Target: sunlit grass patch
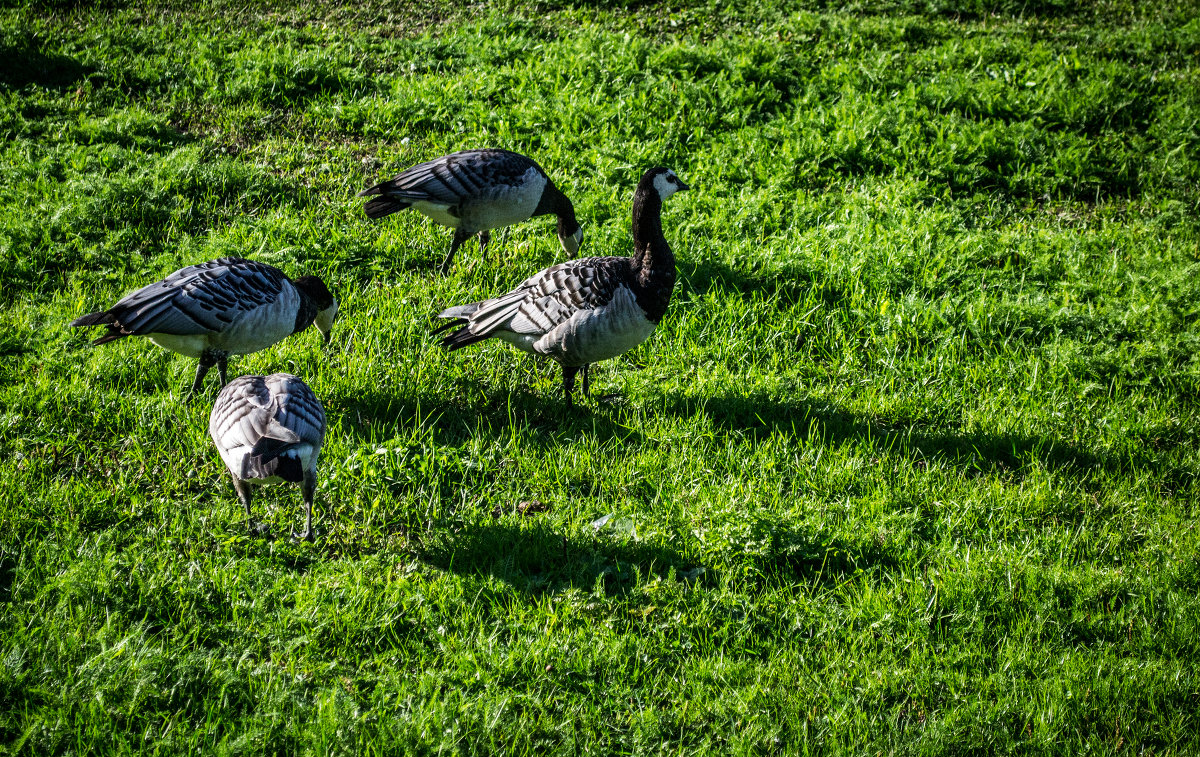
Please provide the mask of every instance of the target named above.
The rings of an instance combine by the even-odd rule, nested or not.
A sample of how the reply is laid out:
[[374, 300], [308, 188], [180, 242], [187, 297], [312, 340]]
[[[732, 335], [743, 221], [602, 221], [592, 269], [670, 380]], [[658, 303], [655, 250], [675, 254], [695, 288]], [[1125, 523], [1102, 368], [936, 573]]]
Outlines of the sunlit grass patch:
[[[1160, 3], [976, 0], [791, 3], [400, 5], [369, 3], [27, 5], [0, 10], [0, 698], [0, 739], [13, 752], [249, 751], [527, 753], [1189, 753], [1197, 751], [1198, 415], [1200, 143], [1195, 7]], [[486, 256], [471, 242], [448, 277], [435, 275], [450, 234], [413, 212], [370, 223], [354, 193], [426, 157], [491, 144], [533, 155], [575, 202], [589, 255], [629, 255], [629, 200], [642, 169], [667, 164], [692, 186], [663, 210], [680, 277], [664, 324], [643, 346], [594, 370], [594, 401], [567, 412], [555, 367], [495, 343], [446, 354], [428, 334], [440, 308], [497, 293], [563, 256], [548, 218], [496, 233]], [[215, 388], [184, 404], [194, 364], [136, 339], [93, 349], [67, 322], [183, 265], [238, 254], [332, 281], [342, 306], [329, 349], [310, 331], [230, 363], [235, 374], [293, 371], [314, 387], [331, 420], [319, 474], [315, 545], [249, 537], [231, 484], [205, 430]], [[276, 534], [302, 517], [299, 490], [281, 485], [256, 494], [256, 509]]]

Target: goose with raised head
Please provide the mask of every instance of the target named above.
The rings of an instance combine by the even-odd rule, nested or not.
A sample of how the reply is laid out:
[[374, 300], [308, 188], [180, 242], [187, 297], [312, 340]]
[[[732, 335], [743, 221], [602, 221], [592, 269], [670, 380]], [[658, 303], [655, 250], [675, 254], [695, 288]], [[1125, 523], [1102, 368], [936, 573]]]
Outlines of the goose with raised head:
[[621, 355], [639, 345], [651, 335], [666, 313], [676, 278], [675, 259], [663, 233], [661, 218], [662, 202], [673, 193], [689, 188], [670, 169], [658, 167], [645, 172], [634, 193], [632, 217], [633, 257], [593, 257], [564, 262], [536, 273], [510, 292], [488, 300], [447, 308], [437, 316], [451, 321], [436, 329], [435, 333], [458, 327], [443, 337], [440, 344], [452, 351], [495, 336], [525, 351], [552, 358], [562, 365], [562, 383], [567, 402], [570, 406], [577, 373], [583, 371], [583, 394], [590, 394], [589, 364]]
[[234, 379], [219, 393], [210, 415], [209, 433], [231, 475], [251, 531], [261, 533], [264, 529], [253, 521], [251, 510], [252, 486], [269, 483], [292, 482], [301, 484], [306, 523], [303, 534], [291, 533], [294, 538], [312, 540], [312, 510], [316, 481], [316, 468], [326, 429], [326, 419], [323, 407], [308, 385], [294, 375], [278, 373], [269, 376], [245, 375]]
[[327, 344], [339, 305], [323, 281], [316, 276], [302, 276], [293, 281], [279, 269], [263, 263], [237, 258], [223, 258], [179, 269], [162, 280], [128, 294], [110, 308], [82, 316], [69, 324], [73, 327], [106, 326], [109, 331], [92, 342], [97, 346], [129, 336], [145, 336], [160, 347], [200, 360], [189, 396], [199, 390], [208, 371], [216, 365], [222, 386], [226, 383], [227, 363], [229, 356], [257, 352], [315, 323]]
[[577, 254], [582, 240], [582, 230], [576, 218], [573, 205], [535, 161], [523, 155], [503, 149], [478, 149], [456, 152], [409, 168], [390, 180], [363, 190], [358, 197], [373, 197], [363, 206], [368, 217], [378, 219], [411, 207], [437, 223], [455, 229], [452, 245], [440, 267], [442, 274], [447, 273], [458, 248], [473, 235], [478, 234], [481, 252], [485, 251], [490, 238], [489, 230], [510, 225], [538, 216], [552, 214], [558, 217], [557, 232], [562, 247], [571, 256]]

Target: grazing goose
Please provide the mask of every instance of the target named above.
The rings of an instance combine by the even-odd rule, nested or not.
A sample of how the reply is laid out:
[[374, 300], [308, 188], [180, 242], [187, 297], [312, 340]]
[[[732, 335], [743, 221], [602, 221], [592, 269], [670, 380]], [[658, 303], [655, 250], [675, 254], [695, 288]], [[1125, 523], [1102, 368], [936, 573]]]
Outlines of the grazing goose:
[[569, 261], [541, 270], [508, 293], [492, 299], [445, 309], [438, 317], [452, 320], [433, 333], [459, 326], [441, 340], [442, 345], [452, 351], [494, 336], [528, 352], [550, 357], [562, 364], [564, 393], [569, 406], [576, 375], [583, 368], [583, 394], [589, 395], [589, 364], [624, 354], [649, 337], [665, 314], [676, 277], [675, 260], [661, 228], [662, 200], [687, 187], [669, 168], [654, 168], [644, 174], [634, 194], [633, 214], [634, 257], [595, 257]]
[[177, 270], [165, 279], [128, 294], [109, 309], [85, 315], [71, 322], [70, 327], [107, 326], [108, 332], [93, 342], [96, 346], [128, 336], [145, 336], [160, 347], [200, 360], [189, 396], [198, 391], [207, 372], [216, 364], [222, 386], [226, 381], [227, 361], [230, 355], [254, 353], [316, 323], [327, 344], [339, 305], [320, 277], [304, 276], [293, 281], [277, 268], [258, 262], [234, 258], [223, 258]]
[[456, 152], [409, 168], [393, 179], [363, 190], [358, 196], [376, 196], [365, 204], [366, 216], [377, 219], [410, 207], [442, 225], [455, 229], [453, 242], [440, 268], [442, 274], [447, 273], [458, 248], [473, 235], [479, 234], [481, 252], [485, 251], [490, 237], [489, 230], [514, 224], [536, 216], [555, 214], [558, 218], [557, 233], [564, 250], [572, 256], [578, 252], [583, 232], [576, 219], [572, 203], [555, 185], [542, 168], [528, 157], [503, 149], [480, 149]]
[[251, 375], [237, 377], [219, 393], [210, 416], [209, 432], [232, 477], [251, 531], [263, 532], [263, 526], [254, 523], [251, 513], [252, 484], [288, 482], [301, 483], [306, 513], [306, 527], [302, 534], [291, 533], [294, 538], [312, 539], [312, 508], [316, 479], [316, 467], [325, 432], [326, 420], [322, 405], [307, 385], [294, 375], [278, 373], [266, 377]]

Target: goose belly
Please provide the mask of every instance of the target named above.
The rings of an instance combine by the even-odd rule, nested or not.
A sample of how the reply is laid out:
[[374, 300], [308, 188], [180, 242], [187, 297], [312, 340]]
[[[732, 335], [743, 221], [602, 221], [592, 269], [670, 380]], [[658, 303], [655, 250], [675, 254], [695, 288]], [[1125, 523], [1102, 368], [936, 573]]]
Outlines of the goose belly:
[[426, 201], [413, 201], [411, 207], [440, 225], [452, 228], [458, 228], [463, 220], [450, 212], [451, 206], [443, 203], [437, 203]]
[[537, 342], [544, 337], [540, 334], [524, 334], [507, 331], [497, 331], [494, 335], [498, 338], [525, 352], [533, 354], [541, 354], [536, 346]]
[[179, 335], [159, 333], [151, 333], [146, 336], [155, 344], [164, 349], [193, 358], [199, 358], [202, 352], [208, 348], [208, 335]]
[[165, 349], [198, 359], [204, 351], [210, 350], [232, 354], [249, 354], [266, 348], [278, 342], [293, 332], [299, 304], [299, 294], [287, 285], [275, 301], [235, 314], [232, 321], [222, 330], [195, 334], [172, 334], [156, 332], [145, 335], [155, 344]]
[[533, 351], [550, 356], [567, 366], [580, 366], [616, 357], [640, 345], [654, 332], [657, 324], [647, 319], [631, 291], [622, 286], [608, 305], [590, 310], [580, 311], [536, 342]]

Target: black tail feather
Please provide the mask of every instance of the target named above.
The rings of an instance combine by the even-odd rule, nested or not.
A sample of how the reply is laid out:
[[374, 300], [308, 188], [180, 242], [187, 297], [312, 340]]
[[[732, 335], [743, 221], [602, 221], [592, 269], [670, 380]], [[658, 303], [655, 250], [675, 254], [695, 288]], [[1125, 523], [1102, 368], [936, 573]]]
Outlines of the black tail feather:
[[116, 325], [109, 325], [109, 332], [91, 342], [95, 346], [101, 345], [130, 335], [129, 333], [122, 330], [120, 326]]
[[129, 335], [117, 321], [115, 316], [109, 311], [98, 311], [79, 317], [70, 323], [69, 327], [87, 327], [100, 325], [108, 327], [107, 333], [92, 341], [92, 344], [98, 346], [121, 338]]
[[303, 481], [304, 473], [301, 461], [299, 457], [281, 454], [277, 452], [272, 455], [260, 455], [252, 453], [244, 457], [242, 479], [261, 479], [276, 476], [286, 481], [296, 483]]
[[106, 325], [112, 323], [112, 317], [109, 311], [97, 311], [82, 316], [72, 321], [69, 325], [71, 327], [83, 327], [97, 325]]
[[464, 319], [449, 319], [447, 322], [440, 325], [430, 333], [435, 335], [452, 328], [463, 325], [468, 322]]
[[410, 207], [410, 203], [397, 200], [387, 197], [376, 197], [365, 204], [364, 209], [367, 216], [372, 219], [378, 219], [403, 210]]
[[456, 326], [460, 326], [457, 330], [450, 333], [440, 339], [440, 345], [451, 352], [487, 339], [490, 335], [473, 334], [470, 330], [465, 319], [456, 319], [435, 329], [432, 333], [436, 334]]
[[272, 461], [284, 452], [289, 448], [295, 445], [295, 441], [287, 441], [265, 436], [258, 440], [251, 450], [250, 455], [260, 459], [264, 463]]

